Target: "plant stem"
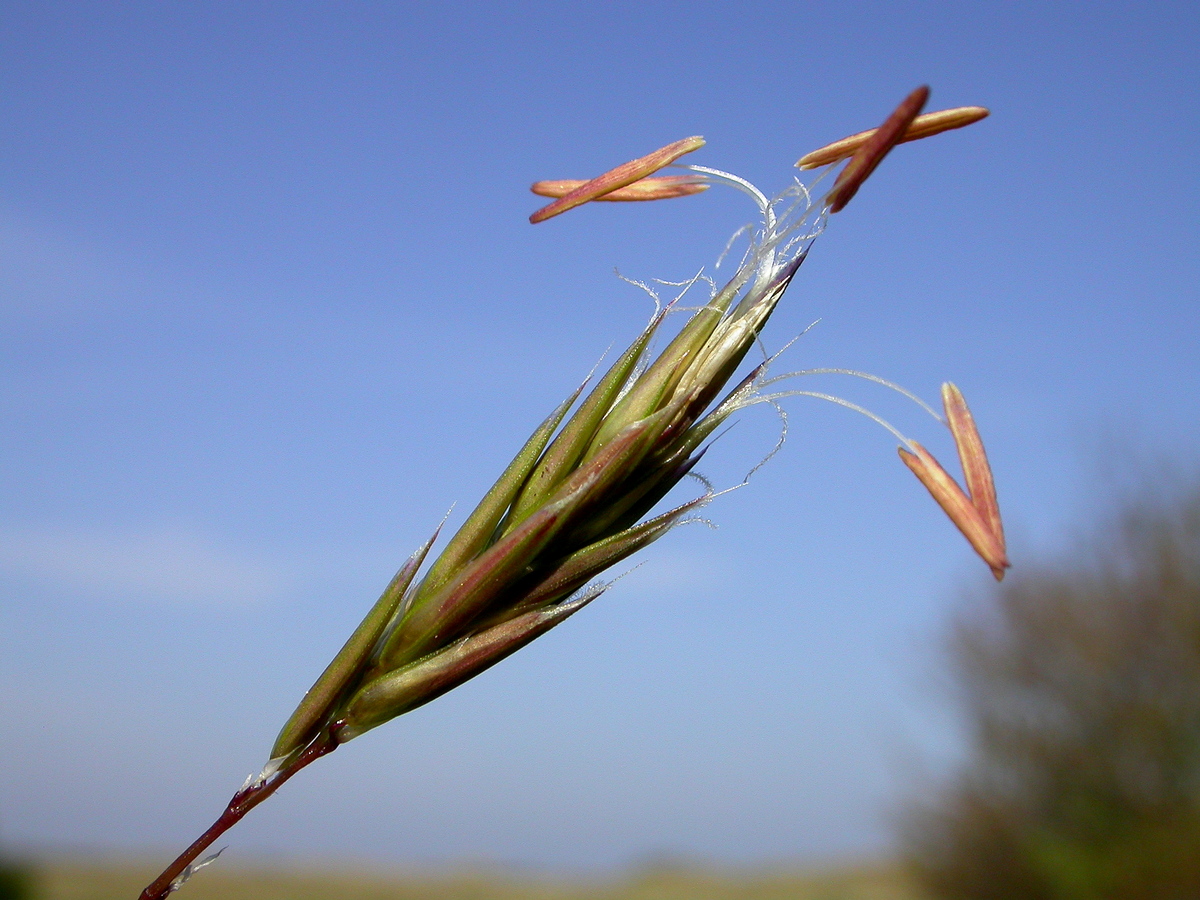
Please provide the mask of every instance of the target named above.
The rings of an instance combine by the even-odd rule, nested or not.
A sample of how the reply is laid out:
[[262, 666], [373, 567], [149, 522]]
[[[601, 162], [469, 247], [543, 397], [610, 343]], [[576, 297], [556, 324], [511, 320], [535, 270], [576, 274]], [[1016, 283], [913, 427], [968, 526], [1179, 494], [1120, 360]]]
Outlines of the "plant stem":
[[326, 730], [304, 749], [294, 760], [283, 767], [269, 779], [251, 785], [235, 793], [221, 816], [194, 842], [161, 873], [140, 895], [140, 900], [163, 900], [177, 887], [176, 880], [205, 850], [256, 806], [271, 795], [294, 774], [312, 762], [336, 749], [339, 742]]

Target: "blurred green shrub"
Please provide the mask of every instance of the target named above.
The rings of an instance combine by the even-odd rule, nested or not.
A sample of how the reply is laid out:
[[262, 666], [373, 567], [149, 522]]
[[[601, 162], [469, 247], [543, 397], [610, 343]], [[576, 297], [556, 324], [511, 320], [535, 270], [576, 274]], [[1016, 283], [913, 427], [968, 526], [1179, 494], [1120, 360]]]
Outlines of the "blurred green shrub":
[[27, 867], [0, 858], [0, 900], [29, 900], [33, 895], [31, 874]]
[[1200, 489], [1196, 487], [1171, 504], [1147, 503], [1127, 509], [1088, 550], [1041, 571], [1015, 574], [994, 596], [958, 621], [952, 637], [952, 660], [970, 728], [971, 752], [955, 779], [922, 803], [903, 821], [902, 838], [908, 862], [928, 892], [946, 900], [1090, 900], [1094, 898], [1174, 900], [1200, 897]]

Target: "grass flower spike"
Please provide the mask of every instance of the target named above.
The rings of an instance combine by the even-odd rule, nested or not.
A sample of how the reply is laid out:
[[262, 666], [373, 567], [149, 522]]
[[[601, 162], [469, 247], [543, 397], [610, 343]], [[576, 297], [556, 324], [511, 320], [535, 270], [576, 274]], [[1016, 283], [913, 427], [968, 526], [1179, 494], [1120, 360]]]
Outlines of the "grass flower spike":
[[[636, 340], [587, 391], [583, 385], [547, 416], [439, 554], [432, 553], [438, 532], [409, 558], [283, 726], [263, 770], [235, 794], [222, 816], [143, 893], [143, 900], [161, 900], [200, 866], [195, 862], [220, 835], [303, 767], [372, 729], [435, 698], [478, 674], [576, 613], [607, 590], [601, 575], [694, 515], [715, 496], [711, 487], [657, 514], [661, 502], [695, 468], [715, 430], [739, 409], [800, 394], [847, 402], [806, 390], [768, 391], [788, 376], [768, 376], [769, 360], [744, 371], [745, 360], [826, 223], [913, 124], [928, 91], [920, 88], [873, 137], [862, 143], [827, 197], [818, 202], [798, 180], [772, 200], [738, 176], [703, 166], [677, 165], [686, 175], [650, 176], [703, 145], [702, 138], [686, 138], [590, 180], [538, 182], [533, 191], [558, 199], [529, 217], [538, 223], [592, 200], [640, 200], [687, 196], [721, 184], [750, 196], [760, 216], [736, 271], [723, 286], [697, 275], [674, 301], [658, 309]], [[946, 413], [960, 450], [971, 496], [964, 494], [920, 446], [907, 440], [901, 454], [995, 572], [1007, 565], [990, 473], [969, 413], [956, 390], [947, 389]], [[654, 340], [690, 290], [708, 294], [656, 356], [650, 352]]]

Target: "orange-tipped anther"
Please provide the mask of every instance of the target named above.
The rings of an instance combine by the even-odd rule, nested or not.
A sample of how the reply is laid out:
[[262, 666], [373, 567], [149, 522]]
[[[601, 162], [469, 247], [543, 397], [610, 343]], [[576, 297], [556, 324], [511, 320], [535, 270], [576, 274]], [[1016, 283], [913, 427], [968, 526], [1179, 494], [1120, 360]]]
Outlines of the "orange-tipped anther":
[[[975, 106], [948, 109], [920, 115], [915, 118], [896, 143], [903, 143], [925, 138], [946, 131], [961, 128], [981, 120], [990, 114], [988, 109]], [[805, 155], [795, 165], [802, 169], [812, 169], [851, 157], [879, 129], [871, 129], [835, 141]]]
[[908, 95], [879, 128], [875, 130], [858, 148], [840, 174], [825, 201], [831, 214], [840, 211], [852, 198], [864, 182], [906, 132], [928, 100], [929, 90], [928, 86], [921, 86]]
[[535, 224], [634, 183], [670, 164], [680, 157], [703, 146], [705, 142], [702, 137], [694, 136], [673, 143], [641, 158], [628, 162], [582, 184], [550, 204], [538, 210], [530, 216], [530, 222]]
[[945, 383], [942, 388], [942, 396], [948, 424], [954, 438], [971, 500], [988, 526], [1002, 551], [1006, 549], [1003, 528], [992, 473], [980, 435], [962, 394], [953, 383]]
[[979, 555], [988, 565], [997, 580], [1001, 580], [1010, 564], [1002, 544], [971, 499], [928, 451], [913, 441], [912, 446], [915, 452], [911, 452], [903, 447], [897, 448], [901, 459], [922, 483]]
[[[620, 201], [629, 202], [668, 199], [696, 194], [708, 189], [709, 185], [696, 176], [683, 175], [644, 178], [593, 199], [600, 201]], [[531, 187], [532, 192], [541, 196], [560, 198], [584, 185], [586, 181], [565, 179], [566, 180], [547, 180], [534, 183]]]

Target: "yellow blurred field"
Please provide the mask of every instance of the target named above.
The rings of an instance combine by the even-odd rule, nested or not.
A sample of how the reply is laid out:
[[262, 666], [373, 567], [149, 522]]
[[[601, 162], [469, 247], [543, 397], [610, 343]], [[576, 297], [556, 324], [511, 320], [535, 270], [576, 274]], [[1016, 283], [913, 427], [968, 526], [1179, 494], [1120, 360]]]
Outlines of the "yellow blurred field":
[[[178, 896], [187, 900], [919, 900], [896, 869], [885, 865], [822, 869], [808, 872], [709, 872], [679, 869], [655, 869], [608, 881], [561, 880], [479, 872], [437, 875], [389, 873], [377, 869], [358, 873], [347, 868], [306, 871], [217, 865], [198, 874]], [[133, 900], [156, 872], [153, 866], [94, 861], [55, 861], [42, 863], [36, 871], [34, 900]]]

